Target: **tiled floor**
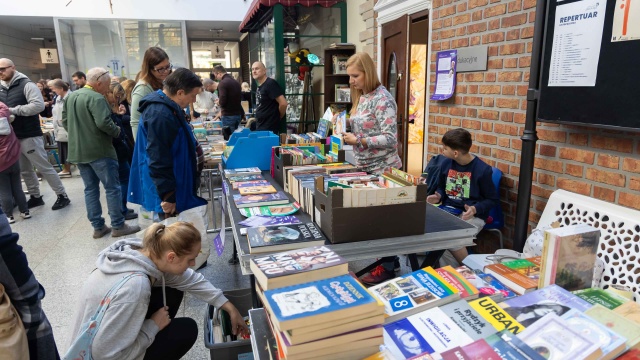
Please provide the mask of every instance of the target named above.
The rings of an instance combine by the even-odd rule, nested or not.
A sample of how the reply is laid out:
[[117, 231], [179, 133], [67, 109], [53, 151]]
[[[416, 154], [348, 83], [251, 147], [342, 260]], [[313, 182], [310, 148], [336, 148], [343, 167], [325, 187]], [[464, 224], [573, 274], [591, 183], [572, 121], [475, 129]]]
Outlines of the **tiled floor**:
[[[76, 170], [72, 178], [62, 179], [72, 204], [58, 211], [52, 211], [51, 207], [55, 201], [55, 195], [46, 182], [41, 182], [41, 191], [44, 197], [45, 205], [31, 210], [32, 218], [25, 221], [16, 215], [16, 223], [12, 225], [12, 230], [20, 235], [20, 243], [27, 255], [30, 266], [38, 280], [46, 290], [46, 296], [43, 301], [43, 307], [54, 329], [54, 334], [61, 356], [67, 350], [69, 341], [69, 329], [75, 309], [78, 294], [87, 276], [95, 267], [95, 261], [99, 252], [111, 244], [115, 239], [109, 236], [96, 240], [92, 238], [92, 228], [86, 216], [82, 181]], [[249, 288], [249, 278], [242, 275], [238, 266], [232, 266], [227, 263], [232, 253], [232, 233], [227, 230], [225, 251], [219, 258], [213, 248], [206, 267], [199, 271], [216, 286], [224, 290]], [[184, 358], [189, 360], [210, 359], [209, 350], [205, 348], [203, 330], [206, 304], [187, 293], [178, 315], [192, 317], [199, 325], [199, 338], [195, 345]], [[371, 261], [350, 262], [350, 270], [355, 271], [366, 266]], [[109, 224], [104, 193], [101, 199], [104, 214]], [[402, 273], [408, 272], [405, 260], [401, 258]], [[215, 234], [209, 234], [208, 241], [210, 245]], [[134, 225], [137, 220], [127, 222]], [[137, 206], [131, 205], [130, 207], [137, 210]], [[218, 204], [218, 218], [220, 213]]]

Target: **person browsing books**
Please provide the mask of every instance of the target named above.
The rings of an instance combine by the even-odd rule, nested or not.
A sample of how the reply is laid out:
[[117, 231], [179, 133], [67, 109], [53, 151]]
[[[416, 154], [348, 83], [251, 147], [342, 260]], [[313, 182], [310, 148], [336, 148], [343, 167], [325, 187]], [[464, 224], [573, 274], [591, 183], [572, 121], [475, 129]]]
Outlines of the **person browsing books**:
[[[466, 129], [458, 128], [447, 131], [442, 138], [442, 154], [452, 160], [448, 169], [443, 169], [445, 174], [435, 193], [427, 197], [427, 202], [434, 204], [440, 203], [444, 206], [456, 209], [460, 212], [459, 217], [477, 228], [476, 234], [484, 227], [490, 210], [500, 203], [492, 177], [492, 168], [476, 156], [469, 152], [472, 145], [471, 135]], [[461, 263], [468, 253], [465, 247], [449, 249], [449, 250], [457, 262]]]
[[[70, 338], [75, 340], [84, 324], [93, 316], [98, 306], [110, 289], [125, 276], [135, 272], [143, 275], [130, 278], [110, 299], [109, 304], [91, 346], [91, 356], [95, 359], [179, 359], [187, 353], [198, 337], [198, 325], [192, 318], [176, 318], [177, 313], [185, 291], [192, 293], [195, 297], [229, 313], [233, 334], [247, 334], [247, 327], [236, 307], [226, 299], [221, 290], [215, 287], [200, 274], [191, 269], [201, 249], [201, 234], [191, 223], [177, 222], [168, 226], [158, 223], [153, 224], [145, 231], [143, 239], [125, 239], [117, 241], [99, 254], [96, 264], [98, 268], [90, 274], [80, 294], [80, 301], [72, 323]], [[68, 359], [78, 354], [67, 354]]]

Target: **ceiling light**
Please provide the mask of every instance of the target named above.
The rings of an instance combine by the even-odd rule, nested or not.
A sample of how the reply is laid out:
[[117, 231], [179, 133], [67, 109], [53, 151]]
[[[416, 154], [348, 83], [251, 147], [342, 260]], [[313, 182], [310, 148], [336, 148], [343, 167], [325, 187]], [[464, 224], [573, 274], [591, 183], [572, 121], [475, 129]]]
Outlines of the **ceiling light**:
[[46, 39], [39, 37], [32, 37], [31, 40], [42, 40], [42, 41]]

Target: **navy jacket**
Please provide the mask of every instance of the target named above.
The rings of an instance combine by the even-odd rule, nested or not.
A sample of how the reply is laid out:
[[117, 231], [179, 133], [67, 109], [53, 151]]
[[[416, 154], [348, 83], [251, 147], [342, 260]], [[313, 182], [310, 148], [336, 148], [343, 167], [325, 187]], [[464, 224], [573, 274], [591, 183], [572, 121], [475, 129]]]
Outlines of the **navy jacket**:
[[141, 115], [130, 174], [128, 201], [133, 203], [142, 205], [145, 209], [163, 213], [160, 202], [165, 201], [176, 203], [176, 211], [180, 212], [207, 204], [206, 200], [197, 196], [197, 175], [196, 140], [185, 118], [184, 113], [180, 107], [160, 90], [145, 96], [140, 102], [139, 111]]

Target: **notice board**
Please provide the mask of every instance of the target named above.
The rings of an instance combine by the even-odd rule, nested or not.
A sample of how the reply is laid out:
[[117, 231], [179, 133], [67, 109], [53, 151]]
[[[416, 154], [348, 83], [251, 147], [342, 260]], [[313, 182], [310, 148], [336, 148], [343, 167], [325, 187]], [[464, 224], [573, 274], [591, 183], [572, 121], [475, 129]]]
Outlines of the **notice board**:
[[[548, 2], [544, 39], [540, 89], [538, 105], [538, 120], [546, 122], [578, 124], [615, 128], [640, 129], [640, 37], [635, 38], [640, 22], [640, 2], [633, 1], [634, 8], [629, 8], [631, 0], [544, 0]], [[598, 44], [592, 40], [597, 37], [599, 31], [602, 33], [599, 52], [597, 52], [597, 65], [590, 63], [589, 54]], [[594, 16], [600, 16], [603, 8], [605, 11], [602, 30], [594, 29], [596, 22]], [[589, 24], [587, 32], [574, 31], [582, 21]], [[588, 68], [590, 66], [598, 71], [581, 71], [581, 67]], [[625, 22], [624, 29], [625, 37], [621, 34], [622, 28], [621, 21]], [[591, 81], [594, 86], [587, 85]]]

